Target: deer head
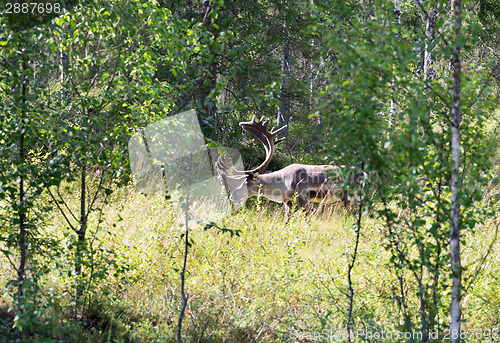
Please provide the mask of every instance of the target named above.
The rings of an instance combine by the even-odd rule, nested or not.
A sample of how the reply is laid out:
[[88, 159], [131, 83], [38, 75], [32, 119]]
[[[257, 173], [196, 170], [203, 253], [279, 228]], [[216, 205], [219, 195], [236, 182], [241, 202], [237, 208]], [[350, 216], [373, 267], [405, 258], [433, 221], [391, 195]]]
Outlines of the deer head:
[[[286, 139], [282, 138], [275, 141], [275, 137], [288, 127], [286, 125], [280, 128], [275, 130], [273, 126], [270, 132], [268, 129], [269, 121], [263, 116], [260, 121], [256, 121], [255, 115], [250, 122], [241, 122], [239, 125], [245, 130], [260, 140], [264, 147], [266, 155], [265, 159], [260, 166], [250, 170], [237, 170], [234, 166], [230, 156], [219, 156], [215, 167], [221, 181], [225, 185], [226, 189], [230, 189], [232, 201], [240, 202], [246, 198], [245, 194], [250, 195], [255, 192], [248, 190], [255, 188], [255, 181], [259, 174], [264, 173], [272, 158], [276, 144]], [[235, 187], [235, 185], [240, 185]]]

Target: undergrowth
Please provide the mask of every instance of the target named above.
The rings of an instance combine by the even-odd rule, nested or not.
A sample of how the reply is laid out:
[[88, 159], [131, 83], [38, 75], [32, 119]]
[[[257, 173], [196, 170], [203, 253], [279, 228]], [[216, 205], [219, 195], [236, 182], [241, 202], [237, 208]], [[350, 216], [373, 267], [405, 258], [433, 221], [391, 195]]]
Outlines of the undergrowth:
[[[353, 252], [356, 220], [349, 212], [337, 206], [327, 207], [308, 217], [296, 210], [289, 224], [285, 224], [283, 208], [277, 204], [257, 202], [213, 225], [193, 228], [187, 271], [187, 290], [189, 299], [183, 331], [186, 342], [290, 342], [335, 341], [338, 334], [345, 331], [348, 305], [347, 268]], [[92, 287], [88, 291], [85, 317], [74, 317], [70, 277], [55, 268], [46, 272], [39, 280], [39, 298], [46, 302], [44, 313], [34, 320], [46, 321], [46, 329], [28, 335], [35, 341], [92, 342], [174, 342], [178, 315], [180, 307], [179, 274], [182, 258], [181, 231], [171, 207], [162, 196], [140, 195], [126, 187], [116, 191], [110, 204], [106, 206], [104, 220], [99, 224], [95, 214], [90, 225], [99, 253], [96, 257], [96, 268], [101, 274], [94, 273]], [[363, 216], [359, 248], [353, 272], [354, 300], [354, 326], [366, 332], [396, 331], [402, 324], [393, 292], [395, 280], [387, 252], [381, 243], [384, 230], [381, 222], [367, 214]], [[465, 326], [469, 328], [493, 328], [499, 325], [500, 318], [498, 277], [500, 269], [498, 243], [490, 247], [495, 228], [491, 225], [467, 237], [464, 260], [470, 267], [472, 284], [464, 299]], [[4, 295], [0, 303], [0, 340], [14, 341], [12, 299]], [[43, 234], [54, 237], [63, 248], [68, 239], [62, 218], [54, 213]], [[15, 277], [7, 260], [0, 264], [1, 288], [7, 287], [6, 281]], [[38, 263], [62, 266], [69, 257], [62, 252], [53, 260], [39, 258]], [[416, 316], [418, 311], [414, 284], [405, 285]], [[480, 260], [488, 249], [492, 250], [486, 261]], [[478, 274], [476, 266], [483, 266]]]

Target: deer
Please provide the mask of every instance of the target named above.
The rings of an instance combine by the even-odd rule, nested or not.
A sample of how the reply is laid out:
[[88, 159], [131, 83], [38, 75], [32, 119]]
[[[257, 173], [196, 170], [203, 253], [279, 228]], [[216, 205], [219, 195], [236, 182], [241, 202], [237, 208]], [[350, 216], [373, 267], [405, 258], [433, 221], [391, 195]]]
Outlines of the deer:
[[[247, 198], [257, 195], [261, 195], [274, 202], [283, 203], [285, 208], [286, 222], [290, 219], [292, 207], [295, 199], [307, 215], [310, 211], [308, 204], [312, 202], [324, 204], [341, 201], [346, 208], [350, 209], [356, 197], [352, 193], [352, 188], [359, 183], [363, 184], [368, 175], [364, 172], [356, 172], [351, 168], [334, 165], [319, 165], [291, 164], [278, 171], [264, 173], [274, 155], [275, 145], [286, 138], [275, 139], [278, 135], [286, 129], [287, 125], [277, 129], [268, 130], [269, 120], [264, 117], [257, 121], [254, 116], [250, 122], [239, 122], [242, 129], [252, 134], [263, 144], [266, 153], [265, 160], [257, 167], [250, 170], [237, 170], [229, 156], [223, 155], [219, 156], [215, 165], [215, 169], [221, 182], [229, 191], [231, 201], [236, 205], [241, 205]], [[351, 174], [346, 178], [345, 173]]]

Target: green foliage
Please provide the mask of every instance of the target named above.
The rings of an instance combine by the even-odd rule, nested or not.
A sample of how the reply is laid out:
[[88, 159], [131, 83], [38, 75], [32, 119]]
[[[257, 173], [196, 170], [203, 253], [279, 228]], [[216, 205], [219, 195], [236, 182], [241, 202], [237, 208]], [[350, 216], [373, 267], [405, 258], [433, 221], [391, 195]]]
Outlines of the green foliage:
[[[403, 331], [442, 329], [444, 312], [449, 281], [442, 275], [447, 273], [449, 254], [448, 248], [450, 208], [449, 174], [451, 166], [450, 135], [451, 83], [448, 71], [443, 68], [451, 53], [450, 41], [452, 36], [447, 30], [445, 4], [431, 5], [439, 12], [435, 38], [430, 38], [417, 32], [407, 31], [402, 35], [394, 17], [393, 8], [387, 8], [384, 0], [369, 5], [373, 7], [336, 5], [317, 11], [325, 14], [323, 23], [311, 26], [311, 34], [323, 41], [323, 55], [330, 67], [327, 75], [329, 82], [322, 96], [325, 100], [318, 107], [319, 113], [327, 123], [327, 138], [323, 150], [329, 161], [336, 163], [355, 164], [362, 163], [377, 178], [371, 178], [377, 189], [376, 197], [369, 200], [380, 204], [376, 217], [384, 219], [386, 227], [384, 245], [392, 256], [390, 261], [398, 283], [416, 282], [420, 307], [424, 309], [419, 318], [413, 316], [406, 293], [397, 287], [393, 288], [403, 318], [398, 324]], [[492, 207], [482, 207], [482, 193], [493, 179], [494, 171], [491, 164], [493, 158], [491, 146], [497, 144], [487, 123], [493, 120], [491, 114], [496, 106], [489, 93], [492, 89], [488, 61], [473, 65], [470, 60], [463, 77], [462, 111], [463, 121], [461, 128], [463, 150], [460, 191], [460, 199], [462, 206], [462, 230], [474, 232], [483, 227], [492, 213]], [[427, 80], [417, 69], [421, 62], [415, 52], [415, 41], [420, 52], [431, 47], [437, 77]], [[475, 37], [481, 29], [471, 23], [475, 17], [471, 14], [466, 20], [464, 36]]]
[[[498, 199], [497, 191], [498, 49], [499, 10], [495, 0], [465, 1], [464, 30], [457, 42], [450, 28], [449, 2], [401, 1], [401, 25], [395, 16], [395, 2], [383, 1], [238, 1], [63, 1], [64, 13], [3, 15], [0, 19], [0, 225], [1, 272], [5, 296], [0, 304], [0, 336], [14, 340], [16, 335], [40, 341], [104, 342], [173, 341], [180, 297], [177, 288], [181, 257], [178, 224], [163, 194], [158, 198], [128, 193], [128, 137], [150, 123], [188, 108], [197, 108], [202, 129], [212, 145], [225, 145], [240, 149], [246, 165], [258, 165], [263, 157], [262, 146], [249, 141], [237, 124], [255, 115], [273, 118], [285, 93], [290, 97], [291, 124], [287, 140], [279, 146], [269, 168], [274, 171], [292, 162], [356, 165], [370, 172], [373, 189], [371, 218], [364, 218], [360, 249], [353, 282], [355, 293], [353, 316], [355, 328], [415, 332], [425, 323], [428, 331], [446, 327], [449, 285], [450, 127], [451, 86], [449, 59], [454, 43], [463, 48], [462, 107], [462, 161], [460, 192], [464, 255], [467, 267], [464, 271], [466, 327], [488, 328], [498, 324], [496, 249], [496, 233], [491, 222]], [[187, 276], [190, 297], [184, 336], [191, 341], [309, 341], [345, 327], [349, 288], [345, 280], [355, 235], [351, 216], [337, 212], [306, 220], [296, 210], [290, 225], [283, 226], [282, 209], [260, 198], [249, 208], [221, 223], [213, 223], [191, 236]], [[288, 88], [283, 90], [282, 55], [284, 41], [290, 42], [292, 53]], [[425, 51], [432, 51], [432, 77], [423, 74]], [[436, 12], [436, 34], [432, 37], [426, 33], [428, 15]], [[25, 259], [25, 279], [16, 274]]]
[[[103, 230], [100, 218], [94, 229], [89, 226], [89, 218], [94, 215], [101, 217], [114, 183], [127, 181], [129, 175], [126, 148], [129, 135], [137, 127], [166, 114], [172, 106], [172, 101], [163, 96], [173, 86], [154, 78], [156, 66], [160, 58], [157, 52], [162, 50], [161, 59], [171, 61], [170, 70], [174, 73], [185, 68], [187, 57], [192, 55], [199, 42], [187, 35], [188, 25], [183, 21], [177, 21], [167, 9], [159, 10], [155, 4], [137, 1], [106, 3], [98, 1], [86, 1], [50, 21], [42, 20], [43, 25], [10, 28], [9, 17], [2, 19], [2, 45], [7, 47], [1, 54], [2, 91], [1, 140], [0, 199], [6, 203], [1, 214], [7, 225], [2, 226], [2, 243], [7, 245], [2, 250], [7, 258], [15, 258], [14, 247], [21, 246], [21, 260], [27, 260], [30, 277], [34, 280], [44, 275], [32, 267], [45, 239], [39, 239], [39, 229], [46, 224], [45, 217], [56, 208], [65, 217], [67, 231], [62, 246], [50, 246], [47, 255], [65, 259], [59, 266], [62, 273], [67, 275], [69, 288], [77, 292], [73, 304], [76, 319], [87, 316], [85, 309], [99, 288], [100, 282], [108, 276], [110, 270], [115, 270], [115, 275], [122, 275], [129, 269], [116, 262], [120, 259], [113, 252], [96, 247], [98, 232]], [[29, 279], [18, 285], [19, 309], [16, 325], [18, 331], [28, 331], [37, 321], [32, 314], [38, 303], [30, 291], [32, 283]], [[60, 194], [60, 183], [76, 181], [80, 183], [75, 189], [79, 194], [79, 206], [73, 206]], [[19, 275], [25, 274], [23, 261], [22, 270]], [[27, 253], [23, 252], [24, 246], [29, 247]]]

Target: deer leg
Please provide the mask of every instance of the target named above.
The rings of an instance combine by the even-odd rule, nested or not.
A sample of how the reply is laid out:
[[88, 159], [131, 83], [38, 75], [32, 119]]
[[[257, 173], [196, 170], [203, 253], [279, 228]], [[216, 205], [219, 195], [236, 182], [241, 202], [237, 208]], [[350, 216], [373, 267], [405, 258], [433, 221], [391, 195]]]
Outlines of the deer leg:
[[310, 215], [310, 205], [307, 201], [307, 199], [303, 205], [301, 204], [302, 209], [307, 217], [308, 216]]
[[309, 203], [307, 193], [307, 189], [303, 189], [299, 191], [296, 198], [299, 204], [307, 216], [308, 216], [310, 212], [309, 209]]
[[285, 223], [288, 223], [291, 217], [291, 210], [292, 204], [290, 200], [286, 200], [282, 203], [284, 203], [285, 211], [285, 217], [286, 219]]
[[352, 206], [351, 205], [351, 200], [349, 198], [349, 190], [343, 190], [341, 194], [341, 199], [346, 209], [350, 210]]

